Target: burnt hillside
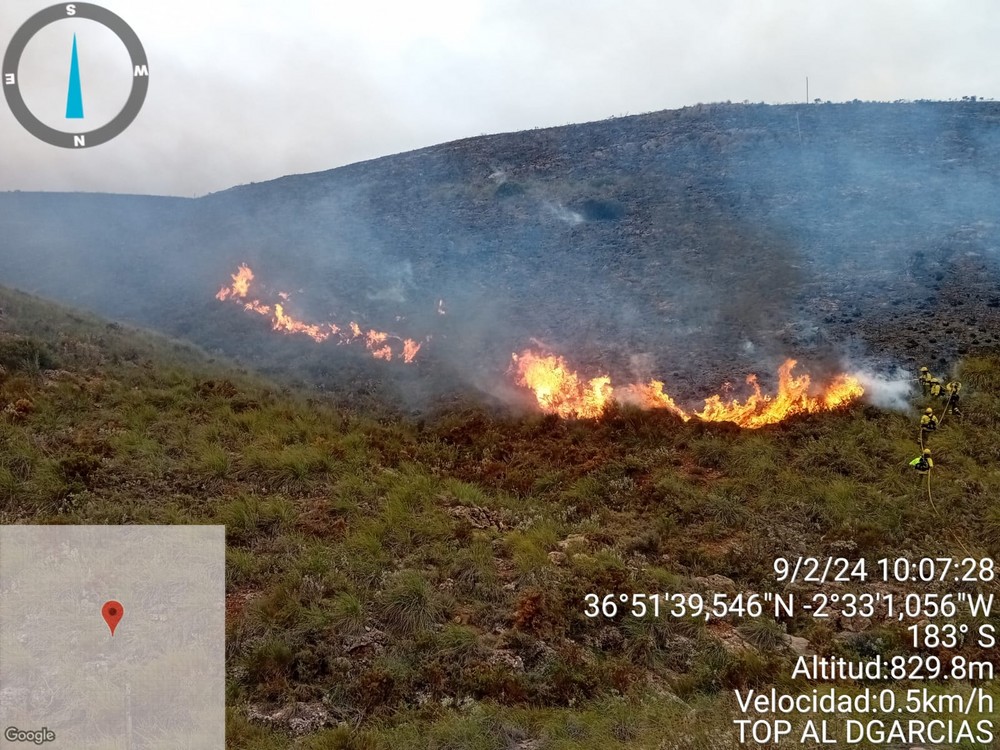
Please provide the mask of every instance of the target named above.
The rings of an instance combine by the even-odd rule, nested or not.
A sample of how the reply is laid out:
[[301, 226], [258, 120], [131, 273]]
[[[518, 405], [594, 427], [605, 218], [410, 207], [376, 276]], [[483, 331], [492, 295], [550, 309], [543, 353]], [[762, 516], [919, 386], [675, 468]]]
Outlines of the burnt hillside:
[[[620, 377], [657, 373], [693, 397], [752, 370], [770, 371], [788, 354], [818, 365], [851, 356], [884, 365], [942, 364], [958, 354], [996, 344], [1000, 323], [1000, 242], [995, 209], [1000, 203], [1000, 103], [965, 101], [796, 105], [707, 105], [585, 124], [468, 139], [327, 171], [243, 186], [195, 200], [109, 195], [7, 194], [0, 196], [0, 282], [183, 337], [273, 371], [292, 369], [311, 379], [365, 384], [405, 370], [409, 390], [423, 394], [455, 379], [496, 392], [512, 353], [538, 340], [589, 372], [608, 371]], [[212, 298], [244, 260], [272, 288], [292, 291], [291, 311], [306, 320], [345, 316], [416, 338], [432, 337], [413, 369], [373, 362], [351, 350], [272, 333], [265, 321]]]

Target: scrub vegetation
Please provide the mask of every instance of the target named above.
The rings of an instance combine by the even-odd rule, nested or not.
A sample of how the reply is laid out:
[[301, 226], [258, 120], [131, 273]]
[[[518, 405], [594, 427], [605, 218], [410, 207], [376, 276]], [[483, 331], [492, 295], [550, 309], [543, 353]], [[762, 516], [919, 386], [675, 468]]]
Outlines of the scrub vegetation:
[[[227, 688], [229, 747], [252, 750], [352, 748], [733, 748], [734, 688], [778, 686], [793, 691], [814, 686], [790, 677], [796, 650], [851, 657], [907, 654], [905, 624], [872, 619], [757, 618], [586, 617], [586, 594], [784, 592], [771, 567], [776, 556], [910, 557], [1000, 556], [1000, 352], [972, 351], [960, 364], [964, 419], [949, 418], [930, 440], [935, 460], [932, 494], [906, 464], [916, 453], [916, 408], [908, 415], [863, 405], [749, 432], [726, 424], [683, 423], [667, 414], [615, 408], [599, 419], [574, 421], [461, 405], [420, 416], [353, 410], [339, 396], [261, 379], [184, 344], [58, 308], [20, 293], [0, 289], [0, 523], [227, 525]], [[968, 645], [941, 655], [998, 661], [997, 654]], [[843, 590], [893, 589], [892, 585], [867, 583]]]

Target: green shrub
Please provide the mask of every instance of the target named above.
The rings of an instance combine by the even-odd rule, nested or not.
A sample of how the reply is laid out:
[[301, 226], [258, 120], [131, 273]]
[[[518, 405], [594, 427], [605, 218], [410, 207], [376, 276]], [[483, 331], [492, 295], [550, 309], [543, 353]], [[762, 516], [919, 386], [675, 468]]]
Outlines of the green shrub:
[[293, 506], [283, 498], [263, 499], [256, 496], [245, 496], [228, 502], [219, 507], [217, 514], [218, 521], [227, 527], [227, 538], [230, 544], [251, 541], [258, 537], [275, 533], [284, 528], [288, 528], [294, 522], [295, 514]]
[[21, 372], [31, 375], [38, 374], [41, 370], [56, 369], [57, 361], [45, 344], [30, 338], [0, 338], [0, 365], [12, 372]]
[[708, 435], [692, 440], [689, 446], [693, 456], [700, 466], [709, 469], [723, 469], [728, 466], [730, 458], [731, 442], [725, 439]]
[[260, 643], [252, 649], [246, 659], [247, 678], [252, 682], [264, 683], [278, 678], [288, 676], [293, 660], [294, 650], [288, 642], [279, 637], [271, 637]]
[[363, 602], [352, 593], [342, 592], [335, 596], [330, 606], [331, 624], [337, 634], [341, 636], [349, 637], [363, 632], [365, 619]]
[[762, 617], [760, 618], [752, 618], [741, 624], [737, 630], [744, 639], [762, 651], [776, 651], [782, 648], [785, 643], [784, 637], [785, 633], [784, 628], [773, 619]]
[[380, 616], [388, 627], [400, 634], [410, 635], [424, 629], [441, 620], [444, 613], [444, 608], [437, 593], [423, 574], [415, 570], [404, 570], [397, 574], [380, 597]]
[[379, 750], [383, 747], [368, 733], [349, 727], [338, 727], [332, 729], [324, 730], [306, 737], [300, 746], [304, 750]]

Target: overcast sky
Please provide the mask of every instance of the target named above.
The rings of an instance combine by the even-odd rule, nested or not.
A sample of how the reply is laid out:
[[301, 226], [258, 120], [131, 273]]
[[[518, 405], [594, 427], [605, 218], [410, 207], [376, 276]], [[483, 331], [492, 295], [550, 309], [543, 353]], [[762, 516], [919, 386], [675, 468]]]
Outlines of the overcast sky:
[[[989, 0], [693, 0], [572, 0], [366, 0], [362, 2], [193, 0], [106, 0], [100, 4], [123, 17], [140, 36], [150, 61], [150, 92], [139, 118], [122, 136], [100, 147], [70, 152], [38, 141], [21, 127], [0, 100], [0, 190], [79, 190], [191, 196], [293, 173], [310, 172], [468, 136], [593, 120], [714, 101], [804, 101], [806, 75], [810, 80], [810, 97], [831, 101], [959, 98], [965, 94], [999, 98], [1000, 3]], [[130, 85], [128, 56], [118, 39], [93, 21], [67, 20], [50, 25], [31, 40], [18, 71], [27, 103], [39, 119], [61, 130], [89, 130], [109, 120], [124, 103]], [[86, 120], [72, 124], [64, 118], [72, 35], [77, 34]], [[3, 49], [26, 18], [51, 4], [46, 0], [1, 0], [0, 43]]]

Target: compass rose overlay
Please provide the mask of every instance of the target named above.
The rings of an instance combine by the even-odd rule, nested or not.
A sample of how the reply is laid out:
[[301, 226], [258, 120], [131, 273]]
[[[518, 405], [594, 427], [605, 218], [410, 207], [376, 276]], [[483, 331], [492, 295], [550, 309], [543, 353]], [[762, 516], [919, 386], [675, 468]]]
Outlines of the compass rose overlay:
[[[89, 3], [66, 3], [52, 6], [37, 13], [21, 26], [15, 34], [4, 56], [0, 77], [5, 97], [14, 116], [23, 127], [39, 139], [54, 146], [72, 149], [89, 148], [108, 142], [126, 129], [137, 117], [145, 100], [149, 83], [148, 61], [142, 43], [129, 25], [121, 18], [105, 8]], [[128, 98], [120, 112], [109, 122], [93, 130], [83, 133], [64, 132], [45, 124], [30, 111], [22, 95], [18, 70], [21, 57], [28, 43], [42, 29], [52, 23], [67, 19], [85, 19], [94, 21], [106, 27], [119, 37], [129, 54], [132, 72], [132, 87]], [[79, 86], [77, 69], [75, 85]], [[67, 116], [72, 109], [68, 103]], [[74, 40], [74, 66], [76, 61]]]

